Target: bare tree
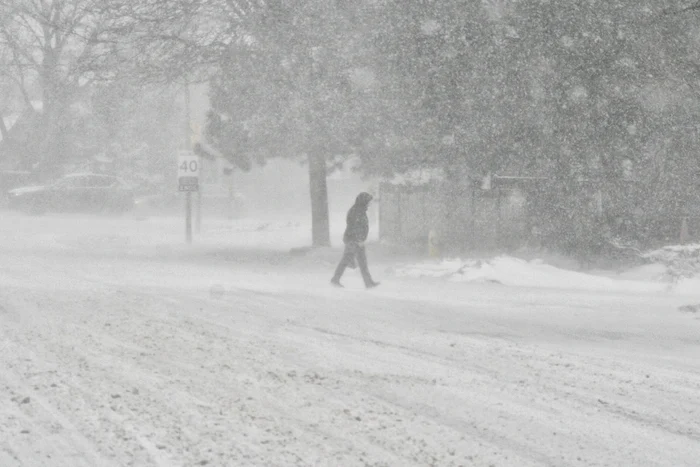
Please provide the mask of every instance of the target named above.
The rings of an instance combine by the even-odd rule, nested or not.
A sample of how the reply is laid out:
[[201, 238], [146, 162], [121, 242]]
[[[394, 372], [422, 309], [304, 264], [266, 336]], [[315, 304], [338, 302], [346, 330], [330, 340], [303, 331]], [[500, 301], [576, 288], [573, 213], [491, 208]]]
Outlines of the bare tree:
[[31, 100], [41, 101], [38, 122], [32, 139], [37, 142], [32, 148], [25, 148], [24, 155], [47, 171], [55, 169], [67, 156], [62, 135], [62, 120], [71, 105], [76, 102], [94, 80], [113, 79], [119, 72], [118, 61], [121, 55], [120, 37], [124, 30], [100, 0], [1, 0], [0, 5], [0, 56], [2, 77], [12, 82], [28, 109], [32, 109]]

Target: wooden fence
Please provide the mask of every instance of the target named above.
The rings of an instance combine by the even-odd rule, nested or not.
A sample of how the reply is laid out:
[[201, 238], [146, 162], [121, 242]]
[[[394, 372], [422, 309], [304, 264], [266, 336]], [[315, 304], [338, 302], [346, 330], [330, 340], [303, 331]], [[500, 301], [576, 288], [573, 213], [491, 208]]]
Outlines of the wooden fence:
[[384, 183], [380, 185], [379, 208], [379, 236], [383, 241], [412, 246], [419, 249], [427, 248], [429, 237], [432, 231], [443, 251], [455, 251], [477, 248], [501, 248], [529, 241], [531, 228], [528, 224], [524, 199], [518, 190], [501, 188], [485, 191], [471, 185], [452, 188], [438, 181], [422, 185], [395, 185]]

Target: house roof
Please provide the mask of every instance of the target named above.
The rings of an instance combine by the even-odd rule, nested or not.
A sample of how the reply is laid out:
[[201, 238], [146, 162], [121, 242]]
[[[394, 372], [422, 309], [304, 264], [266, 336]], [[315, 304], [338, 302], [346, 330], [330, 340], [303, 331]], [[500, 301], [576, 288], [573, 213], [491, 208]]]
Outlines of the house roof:
[[249, 171], [251, 168], [251, 160], [245, 156], [234, 151], [221, 152], [218, 149], [203, 141], [196, 143], [193, 149], [194, 153], [203, 158], [211, 160], [218, 158], [228, 161], [230, 163], [235, 165], [243, 171]]
[[[9, 116], [4, 118], [5, 123], [8, 131], [14, 138], [19, 140], [26, 139], [34, 126], [33, 121], [41, 114], [35, 109], [26, 108], [22, 113]], [[19, 136], [15, 135], [19, 134]]]
[[[20, 112], [2, 116], [0, 116], [3, 120], [8, 131], [9, 132], [15, 125], [30, 109], [26, 108]], [[43, 102], [39, 100], [30, 101], [32, 109], [35, 113], [40, 113], [43, 109]], [[0, 143], [2, 140], [2, 134], [0, 134]]]
[[[2, 117], [6, 128], [9, 132], [11, 129], [15, 124], [19, 118], [21, 114], [13, 114], [6, 116]], [[0, 133], [0, 142], [2, 141], [3, 137], [2, 133]]]
[[39, 126], [37, 119], [41, 118], [41, 114], [34, 108], [27, 107], [22, 113], [2, 118], [7, 127], [7, 140], [0, 139], [0, 160], [4, 168], [15, 168], [21, 166], [25, 167], [38, 157], [39, 146], [40, 138], [37, 138], [36, 131]]
[[418, 169], [394, 175], [388, 182], [393, 185], [425, 185], [435, 181], [440, 181], [444, 180], [444, 173], [442, 169], [438, 168], [431, 169]]

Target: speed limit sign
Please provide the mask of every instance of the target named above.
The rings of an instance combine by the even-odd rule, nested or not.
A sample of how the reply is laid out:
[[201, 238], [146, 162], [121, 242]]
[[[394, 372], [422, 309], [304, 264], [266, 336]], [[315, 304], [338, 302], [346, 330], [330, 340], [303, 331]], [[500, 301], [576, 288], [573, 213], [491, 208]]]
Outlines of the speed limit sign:
[[198, 191], [200, 166], [199, 157], [191, 152], [180, 152], [178, 155], [178, 185], [179, 191]]

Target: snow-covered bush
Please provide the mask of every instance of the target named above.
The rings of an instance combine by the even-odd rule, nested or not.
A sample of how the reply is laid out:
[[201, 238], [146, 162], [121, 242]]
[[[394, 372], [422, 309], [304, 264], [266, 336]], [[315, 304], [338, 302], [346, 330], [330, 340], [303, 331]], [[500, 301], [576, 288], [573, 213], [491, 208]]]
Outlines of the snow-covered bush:
[[642, 254], [641, 257], [650, 262], [663, 264], [666, 268], [666, 276], [670, 279], [675, 282], [684, 278], [691, 278], [700, 275], [700, 244], [689, 244], [687, 245], [673, 245], [650, 251]]

